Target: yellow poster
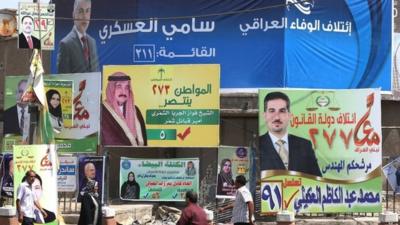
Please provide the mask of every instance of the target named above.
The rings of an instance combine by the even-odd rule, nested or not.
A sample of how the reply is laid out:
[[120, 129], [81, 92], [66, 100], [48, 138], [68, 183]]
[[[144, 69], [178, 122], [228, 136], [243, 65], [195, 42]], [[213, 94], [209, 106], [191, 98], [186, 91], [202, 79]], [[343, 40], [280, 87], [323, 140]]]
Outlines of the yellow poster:
[[105, 66], [103, 72], [101, 136], [103, 145], [167, 147], [214, 147], [219, 145], [219, 108], [220, 66], [215, 64], [197, 64], [195, 65], [143, 65], [121, 66]]

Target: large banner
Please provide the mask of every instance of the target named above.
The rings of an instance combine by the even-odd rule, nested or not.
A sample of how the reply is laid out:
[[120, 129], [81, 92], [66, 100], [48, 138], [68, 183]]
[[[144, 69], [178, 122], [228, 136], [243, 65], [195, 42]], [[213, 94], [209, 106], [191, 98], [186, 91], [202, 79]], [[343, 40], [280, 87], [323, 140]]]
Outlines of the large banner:
[[[261, 210], [263, 214], [273, 213], [285, 209], [297, 212], [381, 212], [381, 186], [382, 182], [381, 173], [382, 146], [380, 89], [336, 90], [305, 90], [283, 89], [260, 89], [259, 94], [259, 113], [261, 186]], [[290, 105], [286, 102], [290, 100]]]
[[[216, 0], [204, 1], [164, 0], [113, 0], [113, 10], [109, 10], [109, 1], [103, 0], [93, 1], [91, 5], [80, 6], [79, 10], [90, 8], [90, 15], [85, 15], [84, 19], [91, 18], [90, 24], [81, 25], [78, 20], [74, 22], [71, 17], [73, 13], [73, 0], [55, 0], [57, 22], [55, 50], [52, 55], [52, 73], [61, 73], [91, 71], [100, 71], [101, 65], [164, 64], [221, 64], [221, 88], [295, 87], [322, 88], [354, 88], [381, 87], [385, 90], [390, 90], [392, 14], [392, 0], [375, 1], [361, 0], [357, 1], [337, 0], [311, 1], [286, 0], [254, 1], [241, 0], [222, 3]], [[77, 45], [73, 47], [73, 41], [79, 41], [78, 36], [73, 29], [74, 23], [83, 29], [90, 36], [91, 54], [90, 66], [81, 66], [83, 59], [83, 50]]]
[[122, 200], [139, 201], [185, 201], [185, 193], [188, 191], [194, 191], [198, 192], [199, 188], [199, 174], [200, 170], [199, 165], [199, 159], [195, 158], [156, 159], [147, 159], [129, 158], [121, 157], [120, 166], [120, 197]]
[[[44, 76], [44, 81], [51, 119], [52, 125], [55, 131], [56, 144], [59, 152], [75, 153], [78, 152], [96, 152], [99, 139], [100, 103], [101, 73], [87, 73], [83, 74], [48, 76]], [[4, 117], [4, 128], [3, 151], [12, 151], [12, 146], [16, 144], [21, 144], [25, 140], [29, 133], [30, 112], [27, 105], [20, 104], [19, 100], [27, 84], [27, 77], [21, 76], [8, 76], [5, 78]]]
[[219, 142], [219, 65], [181, 65], [105, 66], [103, 73], [102, 118], [101, 140], [103, 145], [111, 145], [165, 147], [203, 147], [218, 146]]
[[103, 185], [104, 183], [105, 169], [105, 165], [104, 156], [98, 156], [80, 155], [78, 161], [79, 159], [79, 173], [78, 177], [79, 187], [78, 197], [77, 199], [79, 203], [82, 199], [82, 198], [87, 190], [86, 188], [88, 179], [96, 181], [96, 185], [98, 188], [99, 199], [101, 199], [101, 202], [104, 202], [104, 189]]
[[[250, 156], [250, 150], [246, 147], [235, 147], [221, 146], [218, 150], [218, 164], [216, 194], [216, 198], [235, 198], [236, 190], [234, 183], [236, 176], [240, 175], [244, 175], [247, 181], [249, 180]], [[247, 184], [249, 188], [249, 182]]]
[[56, 160], [57, 156], [55, 149], [55, 145], [19, 145], [14, 147], [13, 156], [14, 154], [14, 197], [16, 200], [19, 186], [23, 182], [28, 178], [25, 175], [27, 171], [32, 170], [37, 174], [32, 184], [34, 194], [36, 195], [36, 198], [41, 206], [47, 212], [47, 217], [44, 218], [35, 206], [34, 211], [36, 216], [35, 223], [44, 223], [50, 225], [56, 225], [59, 223], [56, 219], [58, 208], [57, 173], [57, 164]]

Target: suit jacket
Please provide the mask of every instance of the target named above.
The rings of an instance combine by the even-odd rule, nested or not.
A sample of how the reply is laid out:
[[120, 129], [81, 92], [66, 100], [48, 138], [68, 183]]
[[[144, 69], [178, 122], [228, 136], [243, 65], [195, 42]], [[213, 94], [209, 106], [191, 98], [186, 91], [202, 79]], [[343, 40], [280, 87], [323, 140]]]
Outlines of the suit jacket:
[[[288, 134], [289, 148], [289, 170], [294, 171], [301, 172], [317, 176], [322, 176], [318, 164], [312, 145], [310, 141], [300, 137], [293, 135]], [[260, 167], [261, 171], [266, 170], [285, 169], [284, 164], [276, 150], [268, 133], [266, 133], [260, 137], [260, 152], [261, 150], [260, 159]]]
[[59, 42], [59, 48], [57, 58], [57, 67], [58, 73], [73, 73], [96, 72], [100, 71], [99, 66], [97, 51], [96, 42], [90, 35], [86, 34], [90, 54], [88, 63], [84, 58], [83, 47], [80, 40], [76, 30], [74, 28]]
[[22, 135], [19, 125], [18, 114], [17, 106], [15, 105], [11, 107], [4, 111], [4, 134], [13, 134]]
[[[23, 33], [21, 33], [20, 32], [18, 42], [19, 44], [19, 48], [27, 48], [29, 49], [28, 41], [27, 40]], [[36, 49], [40, 49], [41, 47], [41, 45], [40, 40], [35, 37], [31, 35], [31, 38], [33, 43], [33, 47]]]

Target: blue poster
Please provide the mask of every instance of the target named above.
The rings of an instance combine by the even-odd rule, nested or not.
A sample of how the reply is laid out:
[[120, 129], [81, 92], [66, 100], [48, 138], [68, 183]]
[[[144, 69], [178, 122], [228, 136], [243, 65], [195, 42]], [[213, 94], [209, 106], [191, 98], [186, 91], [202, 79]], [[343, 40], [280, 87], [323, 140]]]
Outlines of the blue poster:
[[79, 0], [75, 11], [72, 0], [56, 0], [56, 43], [55, 50], [52, 54], [52, 73], [65, 73], [101, 71], [102, 65], [162, 64], [221, 64], [221, 88], [293, 87], [310, 88], [373, 88], [380, 87], [384, 90], [391, 90], [391, 58], [392, 4], [389, 0], [377, 1], [357, 0], [353, 1], [335, 0], [318, 0], [310, 1], [288, 0], [253, 1], [239, 0], [235, 1], [203, 0], [186, 1], [182, 0], [116, 0], [112, 1], [100, 0], [90, 2]]

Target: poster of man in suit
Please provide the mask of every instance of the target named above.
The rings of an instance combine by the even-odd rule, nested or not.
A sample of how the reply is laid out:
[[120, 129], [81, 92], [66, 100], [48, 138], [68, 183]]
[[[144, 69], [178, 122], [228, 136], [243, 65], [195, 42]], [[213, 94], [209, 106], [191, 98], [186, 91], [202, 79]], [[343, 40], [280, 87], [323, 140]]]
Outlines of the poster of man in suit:
[[54, 39], [55, 17], [55, 5], [51, 4], [20, 2], [18, 8], [18, 30], [19, 34], [18, 39], [18, 48], [25, 49], [31, 49], [54, 50]]
[[261, 170], [286, 169], [293, 171], [301, 172], [317, 176], [321, 176], [321, 174], [315, 154], [310, 141], [301, 137], [294, 135], [288, 133], [288, 127], [291, 116], [290, 107], [290, 99], [285, 93], [277, 91], [266, 94], [264, 101], [264, 118], [268, 132], [264, 134], [260, 137], [261, 159]]

